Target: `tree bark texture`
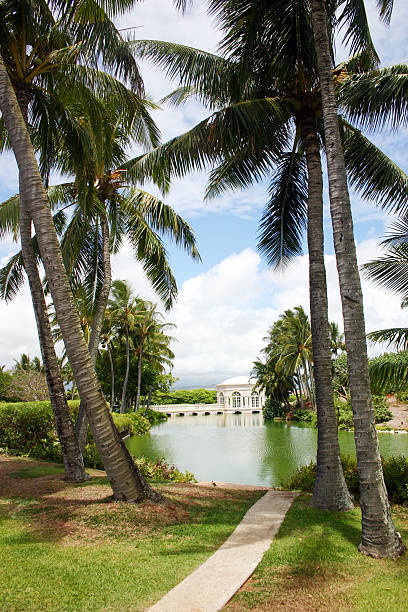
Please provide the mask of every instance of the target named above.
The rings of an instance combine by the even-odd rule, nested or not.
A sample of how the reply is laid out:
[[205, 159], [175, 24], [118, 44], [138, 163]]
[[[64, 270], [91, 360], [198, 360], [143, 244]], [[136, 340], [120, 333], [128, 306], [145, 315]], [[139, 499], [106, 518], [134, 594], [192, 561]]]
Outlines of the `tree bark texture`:
[[139, 357], [138, 364], [138, 372], [137, 387], [137, 391], [136, 402], [135, 411], [138, 412], [140, 405], [141, 386], [142, 370], [143, 345], [143, 338], [141, 341]]
[[[105, 215], [100, 215], [102, 236], [102, 242], [103, 266], [104, 274], [102, 286], [99, 293], [94, 314], [91, 333], [88, 348], [94, 365], [95, 365], [103, 322], [108, 302], [112, 279], [110, 255], [110, 237], [108, 221]], [[81, 452], [83, 453], [86, 445], [89, 422], [86, 413], [84, 403], [81, 401], [75, 430]]]
[[[88, 479], [84, 466], [83, 457], [77, 442], [68, 406], [63, 382], [56, 354], [41, 281], [32, 244], [31, 227], [31, 219], [22, 203], [22, 199], [20, 197], [20, 231], [21, 245], [24, 267], [28, 279], [36, 322], [41, 353], [44, 366], [51, 405], [53, 411], [56, 429], [60, 444], [65, 473], [65, 479], [74, 482], [82, 482]], [[17, 94], [20, 110], [26, 125], [28, 125], [28, 99], [26, 95], [22, 95], [21, 100]]]
[[94, 440], [110, 481], [115, 499], [135, 502], [147, 498], [158, 500], [162, 497], [151, 489], [140, 473], [122, 442], [109, 412], [82, 333], [65, 269], [46, 194], [26, 125], [21, 113], [3, 61], [0, 55], [0, 108], [19, 169], [20, 185], [20, 197], [24, 208], [33, 220], [43, 263], [45, 268], [59, 324], [75, 379], [88, 416]]
[[127, 412], [127, 407], [126, 398], [127, 388], [129, 373], [130, 364], [129, 339], [129, 328], [126, 323], [126, 369], [122, 392], [120, 412], [123, 413]]
[[362, 541], [359, 548], [362, 553], [376, 557], [395, 557], [401, 554], [404, 549], [400, 535], [396, 532], [392, 519], [383, 476], [371, 397], [367, 355], [363, 301], [355, 247], [352, 217], [343, 152], [341, 143], [334, 86], [331, 69], [331, 60], [327, 24], [327, 17], [324, 0], [311, 0], [313, 26], [319, 71], [324, 123], [331, 212], [334, 242], [342, 305], [354, 425], [354, 430], [360, 488], [360, 501], [362, 512]]
[[319, 141], [316, 132], [315, 120], [312, 116], [302, 118], [302, 135], [305, 147], [308, 175], [308, 240], [309, 262], [309, 288], [312, 340], [318, 433], [316, 478], [312, 502], [315, 507], [328, 510], [343, 511], [351, 509], [353, 504], [345, 482], [341, 461], [331, 378], [332, 374], [326, 274], [324, 257], [323, 208], [323, 184]]

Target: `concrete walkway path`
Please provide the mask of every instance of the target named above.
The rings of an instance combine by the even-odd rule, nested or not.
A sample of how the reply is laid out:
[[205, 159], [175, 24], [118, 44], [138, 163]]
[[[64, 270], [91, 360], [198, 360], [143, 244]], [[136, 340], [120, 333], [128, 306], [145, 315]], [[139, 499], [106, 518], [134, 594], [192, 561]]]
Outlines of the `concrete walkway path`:
[[286, 514], [297, 494], [291, 492], [272, 490], [268, 490], [265, 495], [261, 498], [250, 508], [232, 534], [211, 557], [149, 609], [149, 612], [215, 612], [224, 607], [234, 594], [251, 575], [270, 546], [273, 538], [276, 534]]

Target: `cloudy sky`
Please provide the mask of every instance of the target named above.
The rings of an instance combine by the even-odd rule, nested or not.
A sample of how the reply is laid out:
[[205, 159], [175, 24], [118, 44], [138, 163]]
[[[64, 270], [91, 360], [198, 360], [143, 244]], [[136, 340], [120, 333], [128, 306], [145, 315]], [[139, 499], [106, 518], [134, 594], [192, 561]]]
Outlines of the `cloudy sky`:
[[[166, 201], [187, 219], [195, 231], [202, 260], [201, 265], [188, 260], [185, 254], [168, 245], [170, 259], [179, 287], [178, 302], [166, 318], [177, 325], [174, 375], [180, 378], [176, 386], [212, 385], [229, 376], [248, 374], [253, 361], [259, 354], [266, 331], [283, 310], [301, 304], [308, 309], [307, 256], [298, 257], [284, 273], [274, 273], [266, 267], [256, 250], [257, 225], [267, 198], [266, 185], [261, 184], [242, 192], [230, 193], [216, 200], [204, 201], [205, 174], [195, 174], [175, 182]], [[147, 0], [117, 22], [120, 28], [136, 27], [139, 38], [175, 41], [211, 51], [216, 51], [219, 34], [206, 14], [205, 3], [197, 1], [184, 17], [175, 10], [170, 0]], [[29, 294], [25, 288], [11, 304], [0, 303], [0, 364], [10, 365], [23, 352], [39, 354]], [[408, 60], [408, 3], [397, 2], [391, 27], [386, 29], [376, 18], [375, 0], [366, 0], [373, 37], [384, 66]], [[379, 242], [390, 219], [382, 212], [353, 194], [352, 200], [359, 262], [363, 263], [379, 255]], [[401, 311], [398, 299], [363, 280], [367, 330], [408, 324], [408, 312]], [[162, 108], [154, 113], [164, 140], [183, 132], [206, 116], [206, 111], [198, 104], [190, 103], [181, 109]], [[137, 294], [150, 299], [157, 299], [126, 245], [113, 261], [114, 277], [126, 279]], [[330, 218], [326, 213], [325, 224], [330, 317], [341, 324], [341, 311], [336, 270], [332, 246]], [[372, 137], [404, 170], [408, 172], [407, 131], [402, 130], [396, 134], [383, 133]], [[3, 155], [0, 165], [0, 197], [2, 202], [17, 191], [17, 170], [12, 155]], [[170, 91], [174, 85], [148, 64], [142, 64], [142, 72], [149, 95], [156, 101]], [[0, 259], [3, 263], [15, 250], [16, 246], [9, 240], [0, 244]], [[339, 43], [339, 61], [347, 54]]]

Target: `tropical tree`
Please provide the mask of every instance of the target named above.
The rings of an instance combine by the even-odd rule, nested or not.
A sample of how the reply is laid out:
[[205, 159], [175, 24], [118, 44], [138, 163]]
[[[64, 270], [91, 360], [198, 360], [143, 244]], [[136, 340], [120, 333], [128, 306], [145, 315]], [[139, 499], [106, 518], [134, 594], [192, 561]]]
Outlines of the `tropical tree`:
[[340, 332], [338, 324], [335, 322], [330, 322], [329, 324], [331, 345], [331, 352], [333, 357], [337, 357], [339, 351], [344, 352], [346, 349], [344, 339], [344, 334]]
[[[19, 167], [20, 185], [20, 227], [25, 215], [32, 218], [35, 226], [41, 254], [67, 352], [80, 393], [85, 403], [93, 432], [93, 436], [117, 498], [135, 502], [145, 497], [158, 500], [159, 496], [150, 488], [141, 476], [122, 443], [106, 407], [105, 400], [96, 377], [86, 344], [82, 336], [64, 267], [54, 226], [46, 195], [25, 120], [19, 107], [3, 58], [0, 56], [0, 108], [9, 143], [14, 152]], [[106, 33], [106, 27], [111, 25], [110, 19], [106, 19], [101, 8], [93, 25], [86, 21], [74, 9], [69, 12], [73, 25], [87, 31], [85, 55], [89, 57], [94, 52], [95, 62], [101, 57], [104, 40], [100, 30]], [[119, 44], [105, 46], [107, 62], [113, 67], [119, 54]], [[131, 68], [126, 72], [122, 65], [124, 77], [133, 75]], [[112, 6], [112, 15], [117, 10], [117, 6]], [[31, 231], [29, 238], [26, 242], [31, 244]], [[122, 40], [119, 34], [115, 41]], [[102, 24], [102, 28], [98, 28], [98, 24]], [[65, 22], [64, 30], [68, 28]], [[118, 73], [122, 72], [119, 66]]]
[[[310, 266], [310, 304], [314, 341], [316, 392], [318, 399], [320, 431], [318, 470], [314, 503], [320, 506], [341, 504], [350, 505], [341, 471], [331, 383], [330, 343], [323, 244], [323, 205], [320, 148], [324, 141], [320, 117], [321, 107], [309, 12], [307, 3], [292, 3], [283, 11], [279, 2], [272, 7], [253, 2], [244, 6], [226, 2], [213, 2], [212, 10], [220, 13], [219, 19], [227, 33], [222, 43], [222, 50], [230, 55], [226, 58], [172, 44], [155, 41], [140, 41], [135, 44], [141, 54], [166, 68], [169, 75], [179, 77], [183, 85], [166, 99], [178, 103], [182, 102], [191, 95], [195, 95], [216, 112], [186, 134], [169, 142], [154, 153], [144, 157], [139, 164], [140, 172], [157, 171], [158, 161], [163, 169], [163, 183], [168, 175], [179, 175], [208, 163], [219, 164], [212, 172], [207, 195], [215, 195], [229, 188], [245, 187], [272, 171], [270, 199], [261, 222], [260, 248], [271, 264], [285, 263], [301, 251], [301, 234], [307, 223]], [[373, 146], [349, 124], [344, 121], [343, 132], [351, 175], [355, 178], [358, 164], [368, 147], [372, 153]], [[379, 181], [372, 171], [358, 185], [366, 191]], [[392, 166], [376, 149], [373, 168], [379, 165]], [[263, 24], [268, 22], [268, 37], [262, 36]], [[345, 65], [336, 70], [337, 75], [345, 74]], [[350, 69], [358, 63], [354, 60], [346, 66]], [[339, 489], [344, 491], [344, 501], [340, 500]], [[326, 485], [330, 473], [332, 486]], [[320, 475], [325, 483], [320, 487]]]
[[[332, 72], [332, 58], [328, 28], [327, 4], [325, 0], [311, 0], [311, 6], [313, 29], [320, 81], [331, 211], [334, 241], [343, 312], [353, 416], [362, 513], [362, 541], [358, 549], [365, 554], [376, 556], [399, 556], [404, 549], [401, 539], [393, 524], [382, 471], [378, 440], [375, 428], [374, 412], [371, 400], [362, 292], [358, 270], [345, 162], [341, 139], [335, 90]], [[375, 61], [375, 52], [369, 34], [363, 1], [357, 0], [345, 0], [345, 13], [348, 23], [346, 38], [352, 41], [355, 50], [360, 50]]]

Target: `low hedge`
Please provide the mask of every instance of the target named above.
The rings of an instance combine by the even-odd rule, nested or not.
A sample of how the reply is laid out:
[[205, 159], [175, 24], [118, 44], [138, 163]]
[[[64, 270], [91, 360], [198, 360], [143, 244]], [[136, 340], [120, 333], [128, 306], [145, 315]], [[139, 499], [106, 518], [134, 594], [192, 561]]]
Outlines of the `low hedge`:
[[[389, 498], [392, 503], [408, 505], [408, 458], [402, 455], [389, 457], [385, 459], [381, 458], [385, 482], [387, 489]], [[285, 489], [309, 491], [313, 491], [316, 473], [316, 463], [312, 462], [308, 465], [302, 466], [282, 485]], [[356, 459], [350, 456], [342, 456], [341, 459], [345, 478], [347, 486], [350, 492], [358, 497], [359, 494], [359, 483]]]
[[[60, 446], [55, 428], [53, 412], [49, 401], [45, 402], [32, 402], [0, 403], [0, 451], [16, 455], [26, 455], [38, 459], [48, 459], [56, 461], [62, 461]], [[134, 435], [144, 435], [150, 430], [151, 422], [155, 420], [154, 411], [150, 410], [146, 418], [138, 413], [130, 413], [122, 414], [112, 413], [115, 423], [119, 430], [127, 430]], [[90, 436], [84, 452], [84, 459], [86, 467], [103, 468], [95, 446]], [[68, 402], [74, 424], [78, 416], [79, 400]], [[161, 414], [159, 420], [163, 419]]]

